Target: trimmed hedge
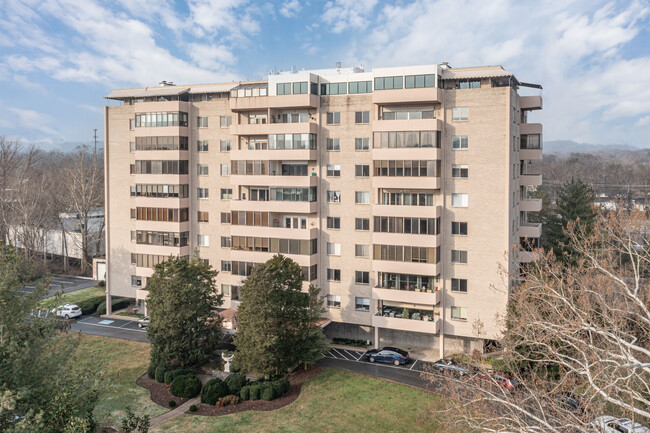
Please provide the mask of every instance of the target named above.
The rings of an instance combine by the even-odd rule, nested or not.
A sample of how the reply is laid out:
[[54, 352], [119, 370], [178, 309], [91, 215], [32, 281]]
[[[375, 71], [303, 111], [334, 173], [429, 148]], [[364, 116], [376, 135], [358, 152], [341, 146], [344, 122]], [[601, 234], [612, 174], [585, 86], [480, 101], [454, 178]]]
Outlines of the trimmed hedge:
[[228, 376], [225, 380], [225, 382], [228, 387], [230, 394], [235, 395], [239, 395], [241, 390], [248, 382], [244, 374], [235, 373]]
[[171, 382], [170, 389], [171, 394], [178, 397], [187, 398], [192, 398], [198, 395], [201, 391], [201, 383], [199, 379], [192, 373], [192, 374], [178, 376]]
[[155, 374], [154, 378], [157, 382], [162, 383], [164, 383], [164, 377], [167, 370], [168, 369], [164, 366], [157, 366], [155, 370]]
[[258, 400], [259, 400], [260, 396], [260, 386], [257, 384], [250, 386], [249, 393], [249, 399], [253, 401]]
[[173, 380], [177, 377], [183, 375], [189, 375], [194, 374], [193, 370], [189, 369], [178, 369], [176, 370], [169, 370], [164, 373], [164, 383], [168, 385], [170, 385]]
[[168, 403], [169, 407], [172, 408], [176, 406], [176, 402], [174, 400], [170, 400]]
[[220, 398], [224, 397], [229, 394], [228, 388], [226, 384], [220, 379], [211, 379], [205, 384], [201, 390], [201, 402], [206, 404], [215, 405]]
[[147, 376], [151, 379], [155, 379], [156, 364], [155, 364], [152, 362], [151, 362], [148, 367], [147, 372]]
[[276, 382], [272, 382], [271, 386], [273, 391], [273, 399], [276, 399], [282, 397], [284, 393], [282, 383], [279, 381], [274, 381]]
[[282, 385], [283, 394], [285, 394], [289, 391], [290, 387], [290, 383], [288, 379], [281, 379], [280, 382]]
[[250, 386], [246, 385], [248, 386], [241, 387], [243, 388], [240, 391], [240, 396], [242, 400], [249, 400], [250, 398]]
[[[112, 310], [114, 311], [120, 309], [126, 308], [131, 304], [131, 300], [126, 298], [116, 298], [112, 300]], [[104, 300], [97, 308], [96, 313], [100, 315], [106, 314], [106, 303]]]
[[197, 406], [195, 405], [191, 405], [189, 409], [191, 413], [192, 412], [196, 412], [197, 410]]
[[270, 401], [274, 399], [274, 391], [272, 387], [267, 387], [262, 391], [261, 395], [261, 399], [263, 400]]
[[77, 304], [81, 309], [83, 314], [86, 315], [94, 314], [97, 310], [98, 306], [103, 303], [105, 304], [106, 297], [100, 295], [78, 302]]

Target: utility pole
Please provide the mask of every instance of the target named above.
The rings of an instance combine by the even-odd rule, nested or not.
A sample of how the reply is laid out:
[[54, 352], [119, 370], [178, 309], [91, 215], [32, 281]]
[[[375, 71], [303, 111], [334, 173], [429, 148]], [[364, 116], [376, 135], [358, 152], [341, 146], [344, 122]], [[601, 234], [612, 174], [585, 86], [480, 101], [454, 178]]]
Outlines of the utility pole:
[[96, 155], [97, 145], [97, 130], [95, 127], [94, 132], [94, 152]]

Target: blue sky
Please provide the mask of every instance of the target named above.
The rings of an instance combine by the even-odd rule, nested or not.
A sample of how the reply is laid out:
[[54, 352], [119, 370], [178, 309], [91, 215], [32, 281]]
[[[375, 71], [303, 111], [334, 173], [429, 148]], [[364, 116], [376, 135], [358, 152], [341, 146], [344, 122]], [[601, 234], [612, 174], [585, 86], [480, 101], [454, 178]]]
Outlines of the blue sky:
[[91, 142], [94, 127], [102, 137], [104, 96], [114, 88], [152, 86], [164, 79], [178, 83], [208, 83], [265, 77], [272, 68], [331, 68], [338, 60], [348, 67], [363, 64], [365, 68], [448, 62], [454, 67], [501, 64], [523, 81], [543, 84], [544, 110], [531, 120], [544, 122], [545, 140], [565, 139], [602, 144], [625, 144], [650, 148], [650, 6], [647, 1], [545, 0], [395, 0], [388, 2], [373, 0], [288, 0], [266, 1], [226, 0], [153, 1], [113, 0], [0, 0], [0, 135], [36, 143], [45, 148], [57, 148], [64, 142]]

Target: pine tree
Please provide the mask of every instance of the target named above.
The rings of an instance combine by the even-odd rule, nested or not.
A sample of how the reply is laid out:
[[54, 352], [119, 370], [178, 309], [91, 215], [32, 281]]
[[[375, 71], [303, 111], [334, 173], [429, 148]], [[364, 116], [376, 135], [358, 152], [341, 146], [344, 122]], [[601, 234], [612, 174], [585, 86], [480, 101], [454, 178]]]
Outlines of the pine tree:
[[218, 272], [195, 256], [190, 259], [171, 257], [154, 267], [154, 273], [148, 282], [147, 287], [149, 294], [147, 301], [150, 319], [147, 331], [152, 347], [151, 355], [153, 364], [160, 365], [184, 367], [192, 366], [205, 360], [212, 354], [220, 338], [220, 318], [218, 310], [222, 303], [222, 295], [218, 293], [215, 281]]
[[303, 275], [300, 266], [292, 260], [281, 255], [277, 255], [264, 263], [253, 267], [251, 274], [244, 282], [240, 290], [241, 302], [238, 314], [238, 326], [235, 342], [237, 349], [235, 359], [238, 367], [246, 371], [271, 376], [283, 374], [287, 369], [300, 363], [313, 363], [322, 357], [326, 347], [326, 340], [321, 329], [317, 323], [324, 313], [323, 298], [319, 296], [320, 290], [311, 285], [307, 294], [301, 291]]

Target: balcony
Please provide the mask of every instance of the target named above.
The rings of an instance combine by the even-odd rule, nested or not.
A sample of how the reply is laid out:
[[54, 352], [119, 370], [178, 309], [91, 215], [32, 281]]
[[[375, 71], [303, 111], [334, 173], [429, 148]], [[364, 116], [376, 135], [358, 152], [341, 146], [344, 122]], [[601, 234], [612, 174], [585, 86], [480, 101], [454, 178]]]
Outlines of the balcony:
[[260, 186], [266, 186], [270, 187], [277, 186], [302, 187], [318, 186], [319, 182], [318, 176], [292, 176], [270, 175], [230, 175], [230, 183], [233, 185]]
[[410, 234], [398, 233], [394, 233], [372, 232], [372, 240], [373, 244], [394, 245], [404, 245], [424, 247], [438, 247], [441, 243], [442, 235]]
[[441, 131], [443, 127], [441, 119], [411, 119], [407, 120], [374, 120], [372, 123], [373, 132], [396, 131], [428, 131], [432, 130]]
[[[240, 261], [258, 263], [263, 263], [272, 258], [277, 253], [270, 252], [254, 251], [236, 250], [232, 249], [230, 252], [230, 260], [235, 261]], [[318, 263], [318, 254], [308, 255], [286, 254], [282, 254], [294, 261], [301, 266], [310, 266]]]
[[270, 107], [277, 108], [318, 108], [320, 100], [318, 95], [306, 94], [299, 94], [295, 95], [281, 95], [271, 96], [230, 98], [230, 109], [233, 111], [241, 111], [262, 110]]
[[306, 214], [317, 213], [320, 204], [316, 201], [312, 202], [301, 201], [297, 202], [283, 201], [261, 201], [239, 200], [231, 200], [230, 205], [230, 209], [234, 211], [264, 211], [291, 214], [289, 213]]
[[542, 150], [541, 148], [537, 149], [529, 149], [521, 148], [519, 152], [519, 159], [522, 160], [542, 160]]
[[319, 234], [318, 228], [300, 229], [280, 227], [255, 226], [237, 225], [230, 225], [230, 236], [237, 236], [268, 237], [274, 238], [308, 240], [317, 238]]
[[442, 89], [435, 87], [437, 88], [422, 88], [404, 89], [382, 90], [374, 91], [372, 94], [373, 103], [378, 104], [396, 104], [419, 103], [424, 103], [428, 102], [436, 103], [442, 101]]
[[542, 227], [542, 223], [531, 223], [527, 222], [519, 226], [519, 236], [522, 237], [529, 238], [527, 239], [539, 238], [541, 237]]
[[519, 203], [519, 211], [536, 212], [541, 211], [542, 207], [542, 200], [540, 199], [522, 199]]
[[542, 133], [542, 124], [540, 123], [522, 123], [520, 126], [520, 135], [541, 135]]
[[441, 160], [442, 152], [440, 148], [430, 147], [421, 147], [417, 148], [372, 148], [372, 160], [386, 160], [405, 159], [405, 155], [408, 155], [408, 159], [417, 160]]
[[540, 174], [521, 174], [519, 178], [519, 182], [520, 186], [538, 186], [542, 184], [542, 175]]
[[518, 256], [518, 261], [521, 263], [530, 263], [537, 260], [539, 257], [539, 253], [537, 252], [532, 252], [521, 250], [517, 252]]
[[438, 333], [440, 326], [440, 319], [438, 318], [431, 320], [417, 320], [392, 317], [386, 317], [379, 315], [374, 315], [372, 318], [372, 326], [382, 328], [412, 332], [416, 332], [432, 334]]
[[374, 216], [383, 216], [406, 217], [414, 217], [437, 218], [442, 215], [442, 206], [422, 206], [390, 205], [372, 204], [372, 212]]
[[411, 262], [403, 262], [383, 260], [372, 260], [372, 268], [373, 272], [382, 272], [402, 274], [427, 275], [436, 275], [440, 272], [438, 268], [438, 264], [431, 263]]
[[539, 110], [543, 108], [543, 101], [541, 96], [521, 96], [520, 99], [520, 110]]
[[310, 133], [317, 134], [319, 127], [317, 123], [311, 122], [305, 122], [301, 123], [276, 123], [254, 124], [249, 124], [245, 123], [236, 125], [232, 124], [230, 128], [231, 134], [236, 135], [249, 136], [275, 134], [297, 134]]
[[190, 176], [187, 174], [134, 174], [132, 178], [134, 184], [189, 184]]
[[428, 289], [424, 292], [420, 291], [421, 292], [406, 290], [399, 290], [386, 288], [374, 287], [372, 290], [372, 298], [387, 301], [427, 305], [437, 305], [440, 301], [440, 294], [441, 292]]
[[275, 160], [298, 161], [314, 161], [318, 159], [318, 149], [277, 149], [255, 150], [243, 149], [241, 150], [231, 150], [230, 155], [231, 160]]
[[373, 188], [388, 189], [436, 189], [440, 189], [440, 183], [441, 185], [440, 177], [430, 176], [407, 177], [373, 176], [372, 183]]
[[182, 232], [190, 230], [190, 222], [188, 221], [183, 222], [161, 221], [157, 221], [135, 220], [135, 230], [157, 231], [166, 232]]
[[169, 256], [171, 255], [176, 256], [187, 256], [191, 255], [192, 251], [190, 246], [182, 246], [184, 247], [176, 246], [148, 245], [144, 244], [136, 244], [134, 248], [131, 249], [131, 252], [141, 254], [147, 254]]

